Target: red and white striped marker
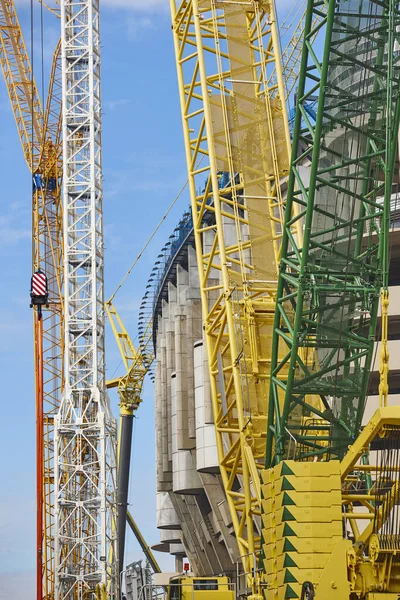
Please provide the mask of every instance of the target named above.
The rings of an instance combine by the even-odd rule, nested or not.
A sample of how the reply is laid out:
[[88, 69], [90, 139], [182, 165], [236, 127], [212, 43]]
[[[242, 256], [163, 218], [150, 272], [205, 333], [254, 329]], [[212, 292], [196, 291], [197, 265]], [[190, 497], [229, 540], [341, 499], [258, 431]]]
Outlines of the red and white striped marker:
[[31, 284], [31, 291], [32, 295], [37, 296], [46, 296], [48, 292], [47, 289], [47, 279], [46, 275], [42, 272], [38, 272], [34, 273], [32, 277]]

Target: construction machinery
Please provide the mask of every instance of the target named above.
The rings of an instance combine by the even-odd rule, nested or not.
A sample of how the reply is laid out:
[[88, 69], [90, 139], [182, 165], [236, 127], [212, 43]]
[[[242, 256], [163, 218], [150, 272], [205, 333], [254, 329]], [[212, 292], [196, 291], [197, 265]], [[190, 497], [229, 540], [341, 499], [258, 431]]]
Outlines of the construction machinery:
[[[201, 299], [220, 469], [248, 589], [252, 598], [261, 597], [261, 579], [258, 573], [258, 559], [261, 536], [261, 502], [260, 473], [264, 465], [272, 331], [285, 202], [281, 182], [289, 173], [290, 140], [279, 46], [279, 37], [273, 3], [253, 1], [228, 2], [188, 0], [177, 2], [171, 0], [171, 10], [197, 260], [199, 271]], [[298, 221], [292, 228], [293, 235], [302, 236]], [[221, 176], [228, 182], [220, 186]]]
[[97, 0], [61, 0], [62, 71], [63, 193], [64, 270], [65, 383], [59, 410], [55, 418], [54, 435], [55, 520], [54, 537], [55, 567], [55, 597], [59, 600], [92, 597], [102, 592], [112, 597], [119, 594], [116, 499], [116, 424], [112, 415], [106, 390], [104, 348], [104, 267], [102, 193], [100, 59], [99, 7]]
[[[398, 100], [398, 7], [393, 3], [334, 1], [308, 3], [290, 169], [288, 157], [289, 139], [273, 2], [171, 1], [175, 48], [211, 388], [220, 468], [251, 598], [359, 598], [381, 600], [398, 597], [398, 446], [399, 408], [386, 406], [388, 363], [388, 247], [391, 201], [400, 107]], [[374, 350], [380, 291], [382, 295], [382, 335], [380, 396], [382, 406], [362, 431], [362, 423]], [[315, 41], [318, 31], [325, 33], [323, 51]], [[315, 108], [315, 121], [305, 107], [311, 102]], [[220, 179], [228, 177], [229, 184], [220, 186]], [[263, 470], [265, 448], [268, 470]], [[274, 77], [267, 75], [274, 64]]]
[[161, 569], [150, 548], [146, 542], [137, 525], [131, 514], [128, 509], [126, 517], [128, 524], [131, 530], [135, 536], [154, 574], [155, 573], [161, 573]]
[[[398, 546], [398, 508], [399, 406], [387, 407], [388, 381], [388, 300], [390, 216], [400, 114], [398, 34], [400, 13], [396, 3], [348, 2], [342, 0], [326, 3], [326, 15], [322, 22], [326, 36], [321, 60], [311, 44], [313, 14], [321, 14], [320, 3], [309, 2], [293, 139], [293, 147], [288, 189], [272, 347], [266, 462], [268, 469], [262, 473], [264, 564], [267, 583], [265, 598], [397, 598], [399, 593]], [[381, 305], [380, 407], [368, 422], [363, 422], [376, 337], [380, 295]], [[316, 93], [318, 100], [315, 124], [310, 121], [304, 108], [308, 98]], [[303, 223], [304, 236], [300, 243], [290, 233], [295, 221]], [[308, 174], [301, 168], [306, 156], [312, 161]]]
[[55, 49], [50, 73], [46, 103], [40, 98], [13, 0], [2, 0], [0, 4], [0, 61], [25, 159], [32, 177], [32, 274], [42, 270], [47, 279], [48, 300], [41, 308], [41, 320], [37, 311], [34, 320], [34, 346], [36, 386], [37, 454], [37, 500], [38, 510], [36, 552], [37, 598], [53, 598], [54, 588], [54, 419], [59, 407], [64, 378], [63, 367], [63, 268], [62, 264], [63, 248], [61, 191], [62, 168], [61, 119], [61, 74], [60, 43]]
[[[107, 382], [107, 389], [117, 388], [120, 402], [120, 414], [118, 444], [118, 474], [117, 485], [118, 519], [119, 573], [123, 572], [124, 560], [125, 536], [127, 519], [132, 530], [142, 547], [144, 540], [130, 514], [128, 518], [128, 494], [134, 415], [142, 400], [142, 390], [145, 377], [151, 369], [154, 358], [150, 345], [152, 338], [151, 322], [148, 322], [142, 337], [140, 347], [136, 349], [128, 332], [122, 320], [113, 303], [114, 294], [105, 304], [107, 315], [123, 361], [126, 372], [123, 376]], [[149, 559], [155, 572], [159, 572], [159, 568], [149, 548], [146, 547], [145, 554]]]
[[[35, 364], [36, 380], [37, 434], [37, 598], [54, 598], [54, 514], [54, 418], [59, 408], [64, 379], [63, 368], [64, 359], [63, 294], [63, 250], [61, 186], [62, 175], [61, 42], [56, 46], [51, 71], [45, 111], [40, 99], [13, 0], [4, 0], [0, 6], [0, 59], [25, 158], [32, 175], [33, 191], [33, 273], [31, 288], [31, 303], [37, 310], [35, 318]], [[119, 379], [119, 391], [122, 399], [121, 414], [132, 418], [131, 405], [133, 387], [137, 400], [132, 404], [137, 408], [144, 377], [151, 366], [151, 355], [146, 353], [146, 346], [141, 353], [147, 368], [141, 368], [136, 361], [127, 372], [127, 376]], [[87, 140], [83, 145], [83, 134], [90, 135], [83, 117], [87, 107], [87, 100], [83, 97], [74, 109], [81, 114], [70, 116], [78, 140], [68, 142], [76, 162], [78, 157], [73, 149], [74, 145], [87, 156], [92, 151]], [[80, 173], [76, 182], [72, 173], [73, 213], [89, 194]], [[144, 541], [136, 524], [128, 512], [128, 521], [156, 573], [160, 569], [150, 549]], [[81, 233], [82, 222], [89, 221], [86, 207], [80, 206], [76, 215]], [[69, 32], [74, 31], [86, 38], [87, 28], [78, 23], [68, 24]], [[74, 258], [70, 261], [75, 277], [80, 277], [77, 249], [74, 245]], [[122, 463], [129, 468], [130, 446], [123, 442]], [[46, 294], [42, 296], [33, 287], [42, 276], [45, 282]], [[79, 292], [79, 300], [73, 300], [74, 306], [86, 302], [81, 288]], [[87, 59], [85, 55], [74, 63], [72, 70], [76, 70]], [[72, 558], [74, 563], [87, 560], [77, 551]], [[82, 90], [87, 86], [88, 74], [84, 74], [83, 82], [76, 82]], [[90, 336], [89, 331], [80, 331], [80, 342]], [[127, 491], [127, 485], [119, 485], [120, 495]], [[126, 440], [126, 428], [121, 428], [121, 440]], [[79, 237], [82, 244], [86, 244], [84, 236], [77, 232], [75, 238]], [[46, 7], [60, 17], [59, 8]], [[77, 323], [74, 336], [79, 335]], [[120, 547], [123, 561], [123, 541]], [[83, 19], [86, 13], [82, 13], [78, 20]], [[69, 74], [72, 86], [74, 76]], [[123, 468], [119, 471], [126, 474], [127, 470]], [[74, 49], [70, 47], [69, 52], [74, 54]], [[89, 264], [83, 262], [85, 270]], [[85, 177], [91, 177], [88, 170]], [[122, 523], [119, 530], [125, 530]], [[69, 485], [76, 485], [70, 480]], [[110, 311], [115, 314], [113, 306]], [[94, 16], [96, 30], [97, 22]]]
[[[79, 541], [72, 554], [67, 553], [63, 531], [67, 518], [78, 530], [86, 518], [70, 505], [71, 515], [60, 508], [66, 504], [59, 493], [69, 494], [59, 479], [57, 497], [54, 496], [54, 447], [59, 454], [56, 460], [62, 479], [69, 458], [64, 457], [65, 434], [64, 427], [68, 428], [68, 435], [75, 429], [75, 440], [80, 438], [83, 431], [73, 414], [74, 399], [69, 403], [67, 390], [60, 410], [61, 393], [64, 388], [64, 358], [73, 354], [72, 363], [65, 367], [74, 371], [69, 380], [73, 389], [73, 377], [77, 377], [81, 388], [84, 382], [80, 377], [86, 369], [91, 370], [91, 359], [76, 364], [76, 356], [94, 352], [94, 343], [99, 343], [99, 364], [102, 371], [102, 322], [100, 318], [97, 342], [88, 342], [94, 330], [87, 326], [83, 314], [74, 313], [78, 301], [88, 309], [89, 296], [87, 282], [79, 290], [79, 301], [75, 296], [76, 281], [82, 277], [88, 282], [91, 271], [87, 257], [77, 252], [76, 241], [86, 248], [88, 224], [94, 213], [99, 226], [101, 215], [99, 183], [99, 99], [96, 95], [99, 81], [98, 30], [98, 7], [87, 4], [77, 16], [73, 4], [65, 3], [49, 10], [60, 16], [64, 43], [64, 60], [61, 66], [60, 45], [56, 48], [50, 79], [46, 111], [41, 110], [41, 104], [13, 2], [5, 0], [1, 5], [2, 65], [26, 159], [33, 176], [34, 271], [42, 268], [49, 281], [49, 310], [44, 311], [43, 322], [36, 325], [37, 335], [43, 330], [43, 337], [35, 342], [38, 388], [38, 506], [44, 505], [42, 524], [40, 507], [38, 512], [37, 573], [38, 587], [37, 596], [54, 597], [54, 566], [55, 548], [69, 557], [70, 564], [65, 566], [61, 557], [57, 558], [68, 571], [80, 570], [76, 563], [92, 563], [91, 559], [85, 558], [84, 541]], [[63, 313], [64, 303], [63, 292], [64, 282], [62, 228], [63, 213], [60, 195], [62, 167], [61, 142], [61, 67], [68, 72], [64, 92], [64, 134], [73, 131], [64, 145], [64, 158], [70, 154], [72, 163], [63, 165], [68, 174], [70, 189], [66, 191], [66, 223], [70, 236], [64, 247], [71, 246], [70, 256], [64, 263], [69, 270], [72, 281], [66, 298], [73, 322], [64, 338]], [[101, 298], [101, 230], [91, 242], [96, 247], [98, 297]], [[87, 36], [93, 32], [94, 59], [79, 73], [79, 65], [83, 65], [89, 52]], [[85, 118], [92, 103], [94, 124], [90, 132]], [[59, 411], [59, 419], [56, 445], [53, 434], [54, 416]], [[78, 459], [80, 469], [88, 459], [84, 451]], [[89, 174], [91, 168], [97, 182], [89, 187]], [[123, 383], [126, 393], [133, 380], [126, 378]], [[89, 94], [87, 83], [93, 77], [94, 89]], [[105, 427], [113, 438], [111, 420]], [[58, 517], [56, 535], [54, 531], [55, 509]], [[112, 544], [113, 532], [103, 544]], [[59, 572], [57, 585], [62, 587], [62, 576]], [[84, 166], [85, 174], [76, 165], [77, 161]], [[110, 412], [104, 402], [106, 421]], [[68, 483], [70, 492], [75, 484], [72, 479]], [[124, 462], [128, 454], [125, 450], [121, 455]], [[94, 162], [87, 158], [92, 151]], [[79, 103], [75, 92], [79, 88]], [[94, 206], [89, 203], [90, 192]], [[104, 586], [104, 568], [101, 582]], [[120, 495], [124, 486], [119, 485]], [[97, 568], [92, 564], [89, 570]]]
[[[399, 556], [400, 407], [388, 405], [389, 343], [389, 239], [400, 112], [399, 53], [400, 10], [394, 0], [309, 0], [304, 17], [304, 41], [291, 149], [286, 103], [298, 75], [292, 59], [299, 54], [300, 29], [296, 27], [292, 51], [282, 64], [274, 3], [268, 0], [170, 0], [205, 339], [220, 473], [239, 552], [241, 595], [253, 599], [397, 600], [400, 593]], [[38, 430], [37, 477], [38, 486], [37, 597], [82, 600], [118, 596], [124, 545], [130, 449], [133, 417], [151, 357], [136, 351], [111, 301], [107, 305], [127, 374], [109, 386], [118, 386], [121, 402], [120, 446], [117, 458], [116, 427], [105, 392], [99, 7], [97, 0], [62, 0], [60, 6], [62, 41], [55, 54], [46, 111], [42, 109], [12, 0], [0, 0], [1, 61], [25, 155], [33, 177], [34, 263], [31, 301], [37, 308], [35, 322]], [[169, 598], [235, 597], [226, 577], [174, 577], [169, 590]], [[370, 420], [364, 416], [379, 325], [381, 335], [379, 406]], [[151, 337], [150, 326], [141, 337], [146, 349]], [[315, 42], [319, 32], [324, 34], [323, 49]], [[59, 199], [63, 165], [63, 203]]]
[[168, 600], [195, 600], [216, 598], [218, 600], [235, 600], [235, 591], [231, 583], [227, 577], [191, 577], [183, 575], [182, 577], [171, 578], [168, 588]]

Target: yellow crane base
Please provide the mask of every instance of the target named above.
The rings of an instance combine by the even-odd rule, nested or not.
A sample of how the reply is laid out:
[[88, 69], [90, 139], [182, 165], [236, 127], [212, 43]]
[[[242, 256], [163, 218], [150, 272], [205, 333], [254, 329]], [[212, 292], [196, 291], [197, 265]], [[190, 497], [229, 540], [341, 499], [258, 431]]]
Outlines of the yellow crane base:
[[351, 542], [343, 539], [343, 526], [342, 521], [340, 461], [334, 461], [325, 463], [285, 461], [275, 467], [262, 472], [263, 537], [264, 571], [268, 583], [265, 592], [265, 600], [283, 600], [304, 597], [303, 586], [304, 582], [311, 582], [315, 589], [316, 597], [322, 600], [348, 600], [350, 595], [350, 584], [348, 580], [346, 555], [352, 547]]
[[[385, 463], [385, 452], [400, 451], [397, 441], [400, 421], [400, 406], [379, 408], [342, 461], [308, 462], [285, 461], [261, 473], [263, 561], [265, 580], [263, 587], [265, 600], [285, 600], [289, 599], [312, 600], [400, 600], [400, 532], [387, 526], [395, 522], [400, 500], [399, 468], [396, 463]], [[364, 460], [365, 454], [371, 447], [375, 443], [376, 452], [369, 455], [369, 460]]]

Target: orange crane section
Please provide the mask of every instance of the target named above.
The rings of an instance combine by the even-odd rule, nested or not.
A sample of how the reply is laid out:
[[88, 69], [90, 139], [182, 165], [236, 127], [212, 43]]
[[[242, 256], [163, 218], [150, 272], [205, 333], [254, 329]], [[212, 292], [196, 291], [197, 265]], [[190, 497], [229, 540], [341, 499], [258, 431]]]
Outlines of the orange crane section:
[[37, 485], [38, 504], [37, 523], [37, 570], [38, 574], [37, 599], [49, 599], [54, 597], [54, 571], [53, 538], [54, 515], [53, 502], [53, 438], [54, 416], [58, 409], [63, 382], [63, 357], [62, 270], [62, 211], [60, 195], [62, 150], [61, 141], [61, 90], [60, 45], [56, 48], [54, 53], [45, 109], [40, 98], [13, 0], [0, 0], [0, 61], [25, 159], [32, 176], [32, 273], [42, 270], [47, 275], [48, 289], [48, 305], [43, 308], [42, 319], [34, 318], [34, 344], [36, 379], [37, 445], [38, 464]]

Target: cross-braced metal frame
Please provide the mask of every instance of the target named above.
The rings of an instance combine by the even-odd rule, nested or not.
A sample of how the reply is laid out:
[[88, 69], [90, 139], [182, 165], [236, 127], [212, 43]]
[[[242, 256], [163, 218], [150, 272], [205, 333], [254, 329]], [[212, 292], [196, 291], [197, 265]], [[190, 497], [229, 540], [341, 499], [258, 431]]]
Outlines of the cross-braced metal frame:
[[[267, 467], [288, 457], [300, 460], [342, 458], [359, 432], [367, 394], [374, 343], [380, 290], [387, 283], [390, 204], [398, 127], [399, 59], [394, 37], [400, 26], [400, 15], [396, 3], [367, 0], [310, 0], [308, 6], [292, 153], [274, 329], [267, 449]], [[312, 97], [319, 98], [316, 123], [310, 121], [305, 108]], [[292, 235], [291, 230], [295, 222], [302, 222], [305, 237], [300, 245]], [[325, 32], [325, 43], [322, 51], [312, 43], [317, 29]], [[312, 162], [309, 171], [302, 166], [306, 160]], [[321, 20], [315, 27], [315, 16]]]
[[63, 365], [64, 358], [63, 289], [63, 237], [61, 192], [62, 176], [61, 105], [62, 86], [61, 75], [61, 43], [56, 48], [51, 71], [44, 126], [44, 138], [38, 167], [34, 172], [33, 201], [33, 272], [40, 268], [46, 273], [49, 289], [49, 307], [43, 311], [43, 371], [44, 375], [43, 398], [44, 419], [43, 426], [43, 449], [44, 453], [43, 476], [44, 516], [43, 531], [43, 598], [54, 598], [54, 419], [59, 409], [64, 380]]
[[61, 5], [63, 97], [63, 124], [64, 187], [63, 192], [65, 301], [65, 390], [55, 424], [55, 497], [56, 517], [55, 540], [56, 573], [55, 594], [56, 600], [94, 600], [107, 586], [109, 595], [117, 597], [118, 585], [116, 533], [116, 426], [111, 413], [105, 387], [104, 343], [103, 252], [101, 133], [100, 61], [99, 8], [97, 0], [62, 0]]
[[[62, 260], [61, 151], [61, 68], [60, 43], [54, 53], [45, 110], [42, 104], [33, 75], [31, 63], [27, 51], [13, 0], [0, 0], [0, 60], [25, 159], [32, 176], [32, 273], [41, 268], [47, 275], [49, 294], [49, 306], [43, 309], [43, 403], [44, 423], [39, 425], [42, 431], [38, 444], [43, 444], [42, 484], [43, 488], [43, 531], [39, 534], [42, 538], [38, 551], [42, 574], [42, 594], [44, 599], [53, 598], [54, 576], [54, 448], [53, 440], [54, 416], [58, 411], [63, 383], [63, 322], [62, 289], [63, 285]], [[39, 341], [35, 318], [35, 361], [37, 364]]]
[[278, 49], [278, 36], [273, 3], [261, 1], [186, 0], [179, 2], [171, 0], [171, 9], [197, 257], [199, 269], [202, 306], [210, 374], [213, 407], [221, 474], [247, 582], [256, 594], [260, 592], [256, 561], [260, 543], [260, 498], [259, 469], [263, 468], [269, 379], [270, 345], [284, 209], [282, 186], [289, 167], [289, 138], [284, 89]]

